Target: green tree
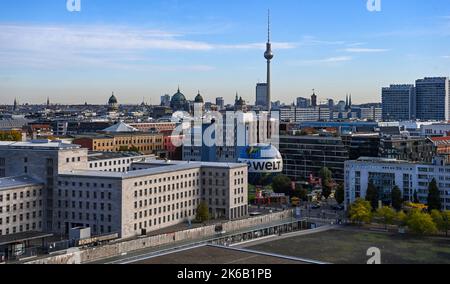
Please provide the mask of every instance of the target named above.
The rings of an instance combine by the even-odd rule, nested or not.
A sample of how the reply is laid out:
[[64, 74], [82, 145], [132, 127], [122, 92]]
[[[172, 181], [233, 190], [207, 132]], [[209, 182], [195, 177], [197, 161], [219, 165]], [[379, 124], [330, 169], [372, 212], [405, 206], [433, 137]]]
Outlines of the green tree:
[[399, 226], [403, 227], [406, 226], [407, 216], [404, 211], [399, 211], [396, 216], [395, 219], [395, 221], [399, 223]]
[[340, 184], [337, 188], [335, 192], [335, 198], [338, 204], [342, 204], [345, 200], [345, 196], [344, 185], [342, 184]]
[[408, 215], [406, 220], [406, 224], [411, 232], [417, 234], [422, 235], [433, 234], [437, 232], [437, 228], [435, 223], [434, 223], [432, 218], [429, 214], [422, 212], [419, 210], [411, 210]]
[[290, 178], [284, 175], [279, 175], [275, 177], [272, 182], [272, 187], [275, 193], [282, 193], [289, 194], [292, 188], [292, 182]]
[[402, 209], [403, 200], [402, 193], [398, 186], [395, 186], [392, 190], [391, 195], [392, 207], [396, 210], [398, 211]]
[[21, 141], [22, 139], [22, 135], [19, 131], [11, 130], [8, 130], [4, 131], [0, 131], [0, 141], [14, 141], [12, 142]]
[[429, 185], [428, 190], [428, 208], [431, 213], [432, 210], [436, 210], [440, 211], [442, 207], [441, 202], [440, 196], [440, 192], [435, 179], [433, 179]]
[[324, 167], [320, 170], [319, 175], [322, 180], [322, 184], [325, 185], [328, 183], [330, 183], [332, 180], [332, 172], [326, 167]]
[[366, 194], [366, 198], [365, 199], [370, 202], [371, 206], [374, 210], [377, 208], [378, 208], [379, 200], [379, 194], [377, 189], [374, 185], [373, 183], [369, 183]]
[[196, 221], [201, 222], [205, 222], [209, 220], [210, 219], [209, 212], [209, 208], [207, 203], [203, 201], [198, 205], [196, 213]]
[[388, 225], [392, 224], [397, 215], [395, 210], [390, 207], [385, 206], [380, 208], [376, 211], [376, 216], [381, 219], [382, 219], [383, 225], [384, 223], [386, 230]]
[[432, 210], [431, 215], [432, 218], [437, 227], [438, 230], [445, 233], [448, 238], [448, 232], [450, 229], [450, 211], [445, 211], [441, 212], [437, 210]]
[[295, 197], [296, 197], [305, 202], [308, 201], [308, 190], [304, 188], [300, 185], [298, 185], [297, 184], [296, 189], [293, 195]]
[[350, 206], [348, 214], [350, 219], [352, 222], [356, 222], [357, 224], [366, 223], [370, 223], [372, 219], [372, 208], [369, 202], [362, 199], [358, 199]]

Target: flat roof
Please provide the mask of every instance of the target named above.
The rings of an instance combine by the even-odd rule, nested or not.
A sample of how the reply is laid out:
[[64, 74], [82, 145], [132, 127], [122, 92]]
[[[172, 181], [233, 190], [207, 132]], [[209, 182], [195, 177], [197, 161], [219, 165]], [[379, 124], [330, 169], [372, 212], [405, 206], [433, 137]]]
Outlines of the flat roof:
[[140, 153], [134, 152], [89, 152], [88, 157], [88, 161], [108, 160], [112, 159], [129, 158], [133, 158], [138, 157], [147, 158], [155, 155], [144, 155]]
[[362, 157], [356, 160], [347, 161], [347, 162], [352, 163], [352, 162], [365, 163], [376, 163], [393, 164], [397, 164], [414, 165], [418, 165], [429, 166], [433, 165], [432, 163], [418, 162], [409, 161], [392, 159], [385, 158], [367, 157]]
[[5, 190], [24, 187], [29, 186], [36, 186], [43, 185], [43, 183], [41, 183], [35, 180], [28, 176], [19, 176], [15, 177], [11, 177], [1, 178], [0, 181], [0, 191]]
[[108, 172], [89, 170], [76, 170], [60, 173], [61, 177], [67, 176], [90, 177], [104, 178], [125, 179], [135, 178], [168, 173], [172, 173], [177, 171], [198, 169], [199, 168], [224, 168], [233, 169], [237, 168], [248, 167], [247, 164], [233, 163], [218, 163], [196, 162], [174, 161], [156, 161], [151, 160], [144, 162], [134, 164], [139, 165], [148, 165], [153, 167], [146, 169], [138, 170], [127, 172]]
[[45, 238], [54, 236], [53, 235], [53, 234], [39, 232], [30, 231], [8, 235], [0, 236], [0, 246], [2, 246], [17, 243], [28, 241]]
[[61, 141], [53, 141], [39, 140], [35, 140], [37, 141], [19, 142], [11, 142], [1, 141], [0, 144], [0, 149], [5, 148], [13, 148], [18, 149], [23, 148], [44, 149], [50, 150], [61, 149], [77, 149], [82, 147], [80, 145], [72, 144], [65, 143]]

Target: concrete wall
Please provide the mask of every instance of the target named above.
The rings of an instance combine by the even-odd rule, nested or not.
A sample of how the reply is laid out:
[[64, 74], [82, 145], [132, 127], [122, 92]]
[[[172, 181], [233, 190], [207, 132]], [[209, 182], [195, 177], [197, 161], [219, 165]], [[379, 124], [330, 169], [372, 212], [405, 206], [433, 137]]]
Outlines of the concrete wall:
[[[54, 256], [38, 260], [27, 262], [29, 264], [79, 264], [113, 257], [134, 251], [169, 244], [180, 241], [199, 240], [214, 237], [216, 233], [215, 231], [216, 225], [203, 227], [174, 233], [142, 238], [140, 239], [110, 244], [102, 247], [79, 250], [68, 251], [67, 254]], [[228, 222], [223, 224], [223, 229], [228, 233], [242, 230], [260, 225], [273, 223], [292, 217], [293, 211], [288, 209], [287, 211], [279, 212], [268, 215], [241, 220]]]

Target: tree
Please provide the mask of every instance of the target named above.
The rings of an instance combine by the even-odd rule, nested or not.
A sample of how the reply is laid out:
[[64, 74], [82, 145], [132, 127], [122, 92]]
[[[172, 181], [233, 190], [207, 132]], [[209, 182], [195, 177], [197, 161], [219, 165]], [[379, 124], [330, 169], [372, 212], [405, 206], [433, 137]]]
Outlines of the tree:
[[398, 222], [400, 227], [402, 227], [406, 226], [407, 216], [404, 211], [401, 211], [397, 213], [395, 220], [396, 221]]
[[440, 192], [435, 179], [433, 179], [429, 185], [428, 190], [428, 206], [430, 213], [432, 210], [436, 210], [440, 211], [442, 207], [441, 202], [440, 196]]
[[417, 234], [422, 235], [433, 234], [437, 232], [437, 228], [435, 223], [434, 223], [432, 218], [429, 214], [422, 212], [418, 210], [411, 210], [408, 215], [406, 220], [406, 224], [411, 232]]
[[450, 211], [446, 211], [440, 212], [438, 210], [434, 210], [431, 212], [431, 216], [433, 220], [436, 225], [438, 230], [445, 233], [448, 238], [448, 232], [450, 229]]
[[377, 188], [372, 184], [374, 183], [369, 183], [366, 194], [366, 201], [369, 201], [373, 209], [377, 208], [378, 207], [379, 199], [379, 194]]
[[208, 204], [207, 203], [203, 201], [198, 205], [196, 213], [196, 220], [199, 222], [205, 222], [209, 220], [210, 219], [209, 212]]
[[13, 130], [8, 130], [4, 131], [0, 131], [0, 141], [20, 141], [22, 140], [22, 136], [21, 132]]
[[338, 204], [342, 204], [345, 200], [345, 196], [344, 185], [340, 184], [337, 188], [335, 194], [335, 198]]
[[303, 188], [301, 185], [298, 185], [297, 187], [296, 185], [296, 189], [293, 195], [294, 196], [305, 202], [308, 201], [308, 190]]
[[392, 207], [396, 210], [398, 211], [402, 209], [403, 200], [402, 193], [398, 186], [395, 186], [392, 190], [391, 195]]
[[282, 175], [279, 175], [274, 178], [272, 183], [272, 187], [275, 193], [282, 193], [289, 194], [290, 190], [291, 192], [292, 183], [291, 179], [286, 176]]
[[389, 207], [385, 206], [380, 208], [376, 211], [376, 216], [382, 219], [384, 225], [387, 230], [387, 225], [392, 224], [397, 215], [395, 210]]
[[349, 211], [349, 217], [352, 222], [355, 222], [359, 224], [363, 223], [367, 223], [371, 222], [372, 218], [372, 208], [369, 202], [362, 199], [358, 199], [350, 206]]
[[326, 184], [331, 182], [332, 180], [332, 172], [326, 167], [324, 167], [320, 170], [319, 175], [322, 180], [322, 185], [326, 185]]

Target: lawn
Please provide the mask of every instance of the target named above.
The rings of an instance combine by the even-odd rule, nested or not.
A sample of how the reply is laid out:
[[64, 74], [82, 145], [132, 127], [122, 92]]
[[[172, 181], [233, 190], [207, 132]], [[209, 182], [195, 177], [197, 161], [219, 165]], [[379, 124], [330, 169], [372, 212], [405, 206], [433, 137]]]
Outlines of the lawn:
[[263, 244], [251, 247], [249, 249], [291, 256], [311, 259], [338, 264], [365, 264], [370, 257], [366, 256], [367, 250], [372, 247], [380, 248], [381, 252], [381, 260], [383, 264], [450, 264], [450, 240], [435, 238], [417, 237], [379, 233], [366, 231], [339, 230], [332, 230], [326, 232], [290, 238]]

